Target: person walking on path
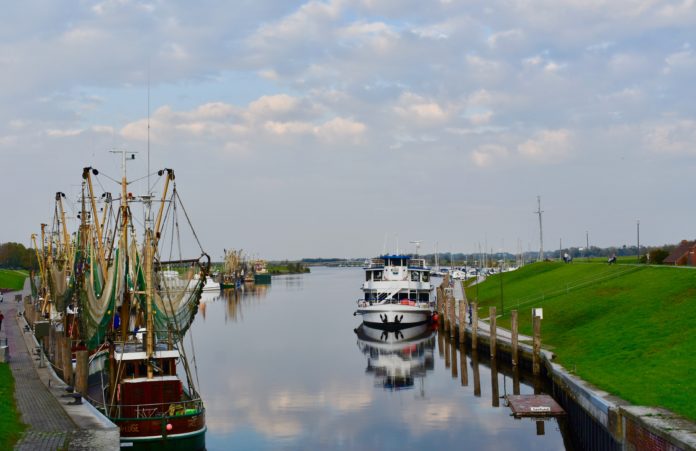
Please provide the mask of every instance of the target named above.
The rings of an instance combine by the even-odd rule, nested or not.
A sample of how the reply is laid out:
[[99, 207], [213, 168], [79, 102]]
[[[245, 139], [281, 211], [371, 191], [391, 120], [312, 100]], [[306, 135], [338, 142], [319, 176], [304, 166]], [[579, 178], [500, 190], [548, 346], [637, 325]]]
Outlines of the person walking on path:
[[0, 332], [2, 329], [2, 321], [4, 320], [4, 316], [1, 311], [0, 314]]

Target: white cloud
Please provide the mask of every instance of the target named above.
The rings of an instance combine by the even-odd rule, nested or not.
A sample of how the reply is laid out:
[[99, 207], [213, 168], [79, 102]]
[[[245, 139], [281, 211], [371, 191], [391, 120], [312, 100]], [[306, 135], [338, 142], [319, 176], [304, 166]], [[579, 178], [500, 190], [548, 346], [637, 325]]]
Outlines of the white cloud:
[[682, 119], [663, 124], [655, 125], [649, 128], [645, 134], [645, 142], [649, 149], [655, 153], [680, 154], [696, 155], [696, 121], [689, 119]]
[[483, 168], [492, 166], [493, 164], [509, 155], [508, 150], [503, 146], [492, 144], [486, 144], [479, 147], [472, 152], [470, 156], [471, 161], [478, 167]]
[[560, 129], [556, 130], [546, 130], [536, 133], [534, 137], [517, 146], [519, 154], [528, 159], [535, 161], [546, 163], [553, 163], [561, 161], [569, 156], [571, 149], [571, 132], [566, 129]]
[[407, 119], [421, 124], [426, 123], [440, 122], [445, 121], [448, 117], [448, 113], [436, 102], [418, 95], [411, 92], [407, 92], [402, 94], [399, 100], [398, 105], [394, 107], [394, 111], [399, 115]]

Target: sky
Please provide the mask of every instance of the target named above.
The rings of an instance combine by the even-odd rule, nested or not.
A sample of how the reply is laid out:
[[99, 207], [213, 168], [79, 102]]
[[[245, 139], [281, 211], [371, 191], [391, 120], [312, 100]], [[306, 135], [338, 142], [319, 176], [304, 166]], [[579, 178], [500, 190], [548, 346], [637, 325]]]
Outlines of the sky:
[[604, 247], [636, 244], [639, 220], [641, 245], [658, 245], [696, 238], [696, 212], [689, 186], [696, 169], [696, 2], [692, 0], [492, 0], [483, 2], [446, 0], [212, 1], [38, 1], [5, 2], [0, 20], [0, 158], [2, 193], [0, 242], [15, 241], [29, 245], [29, 237], [53, 217], [55, 192], [62, 191], [73, 204], [79, 200], [82, 167], [92, 166], [114, 179], [120, 175], [120, 160], [110, 149], [138, 153], [128, 167], [129, 178], [147, 176], [148, 144], [151, 169], [174, 168], [178, 190], [204, 249], [216, 260], [229, 248], [242, 248], [253, 255], [270, 259], [313, 257], [369, 257], [386, 250], [414, 251], [411, 241], [420, 240], [423, 252], [475, 252], [481, 247], [514, 252], [540, 249], [536, 198], [541, 195], [545, 250], [589, 244]]

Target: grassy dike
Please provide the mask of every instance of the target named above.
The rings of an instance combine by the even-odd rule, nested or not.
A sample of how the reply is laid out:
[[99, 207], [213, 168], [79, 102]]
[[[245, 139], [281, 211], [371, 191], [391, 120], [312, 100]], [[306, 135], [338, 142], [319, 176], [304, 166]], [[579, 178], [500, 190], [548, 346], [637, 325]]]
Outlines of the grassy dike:
[[26, 278], [28, 276], [28, 272], [23, 270], [16, 270], [0, 269], [0, 288], [15, 291], [22, 289]]
[[[528, 265], [516, 271], [503, 274], [503, 299], [505, 315], [497, 320], [500, 326], [509, 328], [510, 309], [519, 309], [520, 333], [531, 335], [531, 307], [543, 307], [542, 345], [556, 354], [559, 363], [585, 380], [636, 405], [660, 406], [696, 421], [696, 290], [696, 269], [584, 263], [577, 261], [571, 264], [547, 262]], [[500, 275], [494, 275], [480, 285], [478, 291], [481, 317], [488, 317], [488, 306], [495, 305], [501, 314]], [[469, 300], [476, 299], [477, 288], [471, 287], [466, 289]]]
[[14, 380], [8, 364], [4, 363], [0, 363], [0, 449], [12, 449], [26, 427], [20, 420], [16, 407], [14, 397]]

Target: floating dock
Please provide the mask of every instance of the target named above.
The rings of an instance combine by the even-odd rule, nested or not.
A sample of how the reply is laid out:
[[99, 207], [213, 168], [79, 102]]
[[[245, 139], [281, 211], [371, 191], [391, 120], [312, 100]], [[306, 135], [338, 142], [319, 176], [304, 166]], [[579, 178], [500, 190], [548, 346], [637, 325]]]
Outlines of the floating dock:
[[563, 408], [549, 395], [508, 395], [506, 399], [512, 411], [515, 418], [532, 417], [551, 417], [562, 416], [566, 414]]

